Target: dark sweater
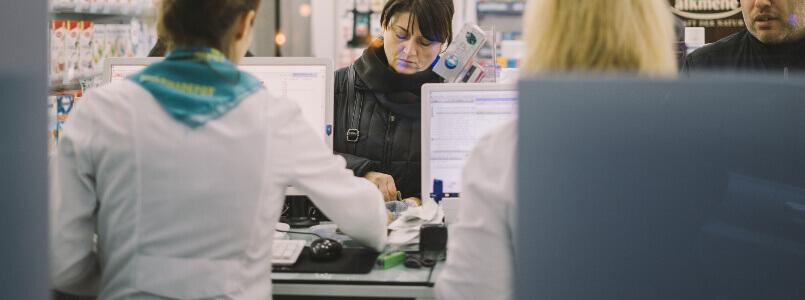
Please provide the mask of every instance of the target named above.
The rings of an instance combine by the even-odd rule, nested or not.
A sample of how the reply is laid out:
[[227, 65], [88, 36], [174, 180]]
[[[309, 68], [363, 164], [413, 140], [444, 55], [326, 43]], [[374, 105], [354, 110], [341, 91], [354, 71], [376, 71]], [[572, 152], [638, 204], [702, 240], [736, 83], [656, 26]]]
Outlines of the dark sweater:
[[749, 71], [765, 73], [778, 73], [783, 75], [794, 74], [805, 74], [805, 38], [790, 43], [771, 45], [762, 43], [745, 29], [739, 32], [696, 50], [687, 56], [682, 68], [682, 72], [715, 71]]

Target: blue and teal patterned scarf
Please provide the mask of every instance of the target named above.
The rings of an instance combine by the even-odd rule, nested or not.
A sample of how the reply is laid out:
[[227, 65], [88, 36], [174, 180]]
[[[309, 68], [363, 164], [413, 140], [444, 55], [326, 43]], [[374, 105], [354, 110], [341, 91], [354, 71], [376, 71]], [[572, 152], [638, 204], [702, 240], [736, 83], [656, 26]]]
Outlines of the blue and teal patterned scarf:
[[215, 49], [198, 47], [183, 47], [171, 51], [162, 62], [153, 64], [138, 73], [127, 78], [137, 83], [150, 92], [157, 100], [172, 116], [192, 128], [196, 128], [211, 120], [221, 117], [236, 106], [245, 98], [263, 87], [260, 81], [249, 74], [241, 71], [219, 51]]

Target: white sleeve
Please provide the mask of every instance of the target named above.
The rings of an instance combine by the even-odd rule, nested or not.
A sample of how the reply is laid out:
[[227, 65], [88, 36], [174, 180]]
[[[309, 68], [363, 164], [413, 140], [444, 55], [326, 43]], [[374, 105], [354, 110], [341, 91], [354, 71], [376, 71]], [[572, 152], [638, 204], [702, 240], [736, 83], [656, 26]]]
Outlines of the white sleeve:
[[500, 140], [487, 136], [480, 140], [468, 159], [463, 172], [462, 193], [459, 220], [449, 227], [447, 261], [435, 285], [437, 299], [511, 299], [513, 295], [512, 283], [513, 273], [513, 257], [511, 221], [511, 208], [514, 197], [515, 162], [514, 154], [515, 142], [510, 139]]
[[314, 204], [336, 223], [342, 231], [363, 245], [379, 251], [385, 247], [387, 234], [387, 219], [383, 198], [376, 186], [366, 179], [354, 176], [352, 171], [346, 168], [346, 161], [340, 156], [335, 155], [303, 117], [298, 106], [295, 102], [281, 135], [281, 140], [292, 141], [287, 150], [293, 162], [290, 166], [293, 170], [291, 184], [310, 197]]
[[100, 280], [100, 268], [96, 255], [92, 250], [94, 233], [96, 233], [96, 218], [97, 198], [95, 192], [95, 176], [92, 165], [89, 147], [92, 139], [94, 126], [87, 106], [92, 100], [85, 99], [83, 105], [76, 106], [67, 120], [59, 138], [58, 151], [55, 158], [51, 184], [53, 190], [50, 194], [51, 212], [50, 241], [51, 261], [51, 279], [55, 289], [77, 295], [94, 295], [98, 292]]

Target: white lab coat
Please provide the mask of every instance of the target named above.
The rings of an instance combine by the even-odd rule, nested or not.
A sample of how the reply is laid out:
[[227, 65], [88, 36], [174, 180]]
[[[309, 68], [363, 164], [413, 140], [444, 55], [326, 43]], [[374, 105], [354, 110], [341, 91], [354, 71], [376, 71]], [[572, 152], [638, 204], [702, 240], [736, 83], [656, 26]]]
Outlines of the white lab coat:
[[[315, 204], [355, 240], [378, 250], [385, 245], [387, 220], [381, 194], [374, 185], [365, 179], [354, 177], [342, 158], [334, 155], [303, 117], [297, 102], [273, 97], [264, 89], [250, 96], [224, 116], [193, 130], [172, 118], [147, 90], [127, 80], [93, 90], [75, 107], [64, 127], [56, 159], [51, 240], [52, 278], [55, 289], [74, 294], [99, 294], [101, 299], [142, 298], [192, 298], [271, 299], [271, 249], [273, 233], [283, 205], [285, 187], [291, 185], [308, 194]], [[92, 249], [95, 232], [98, 236], [96, 255]]]
[[463, 181], [459, 220], [448, 228], [447, 261], [435, 284], [437, 299], [511, 299], [513, 295], [513, 234], [515, 230], [515, 199], [517, 127], [516, 122], [511, 122], [493, 130], [478, 140], [465, 165], [463, 173]]

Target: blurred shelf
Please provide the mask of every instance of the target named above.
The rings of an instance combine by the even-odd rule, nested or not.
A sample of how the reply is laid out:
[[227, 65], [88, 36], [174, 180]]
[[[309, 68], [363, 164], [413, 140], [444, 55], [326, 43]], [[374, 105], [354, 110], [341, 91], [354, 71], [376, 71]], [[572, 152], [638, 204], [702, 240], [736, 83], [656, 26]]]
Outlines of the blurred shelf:
[[477, 12], [479, 19], [486, 15], [498, 15], [519, 16], [523, 14], [525, 3], [523, 2], [477, 2], [476, 7]]
[[60, 2], [58, 3], [51, 3], [49, 10], [51, 14], [78, 14], [104, 16], [126, 16], [137, 17], [149, 15], [152, 11], [150, 6], [144, 3], [134, 4], [98, 3], [80, 3]]
[[71, 76], [67, 74], [49, 75], [50, 89], [51, 91], [57, 90], [70, 89], [80, 87], [80, 81], [83, 79], [93, 79], [102, 76], [102, 72], [86, 72], [84, 73], [78, 73]]

